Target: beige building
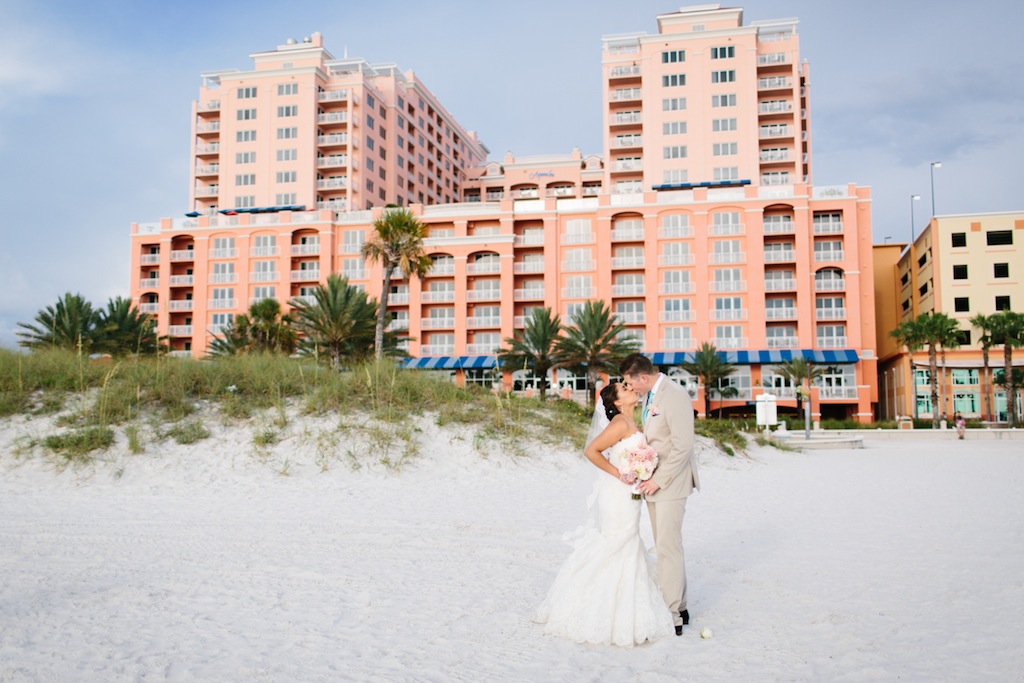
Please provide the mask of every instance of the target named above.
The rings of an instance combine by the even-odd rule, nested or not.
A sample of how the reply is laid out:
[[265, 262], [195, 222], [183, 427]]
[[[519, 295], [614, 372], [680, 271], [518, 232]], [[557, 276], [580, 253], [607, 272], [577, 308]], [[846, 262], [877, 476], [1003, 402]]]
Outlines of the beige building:
[[[877, 341], [879, 356], [879, 419], [892, 419], [901, 414], [930, 420], [934, 410], [951, 417], [957, 410], [969, 418], [1000, 422], [1006, 420], [1006, 403], [1004, 390], [991, 386], [991, 377], [1003, 366], [1001, 346], [990, 351], [990, 373], [986, 373], [978, 337], [983, 333], [969, 322], [979, 314], [988, 315], [1004, 310], [1024, 310], [1024, 211], [991, 213], [935, 216], [910, 245], [876, 245], [874, 249]], [[931, 406], [927, 350], [908, 355], [888, 334], [900, 323], [929, 312], [946, 314], [958, 322], [963, 332], [960, 348], [939, 355], [939, 406]], [[1014, 366], [1024, 366], [1024, 354], [1018, 353]], [[991, 415], [988, 411], [986, 395], [991, 391]]]

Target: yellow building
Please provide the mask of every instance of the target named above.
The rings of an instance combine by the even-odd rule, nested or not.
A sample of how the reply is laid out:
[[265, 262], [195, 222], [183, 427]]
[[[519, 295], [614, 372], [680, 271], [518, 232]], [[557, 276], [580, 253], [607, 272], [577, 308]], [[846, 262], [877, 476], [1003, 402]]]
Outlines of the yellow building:
[[[997, 422], [1007, 421], [1005, 392], [990, 381], [1003, 366], [1002, 346], [990, 350], [987, 372], [979, 339], [983, 332], [969, 322], [978, 314], [989, 315], [1005, 310], [1024, 311], [1024, 211], [992, 213], [935, 216], [911, 244], [881, 245], [874, 246], [877, 345], [879, 357], [879, 400], [876, 418], [885, 420], [907, 415], [929, 420], [935, 411], [950, 418], [957, 410], [966, 417]], [[889, 334], [897, 325], [925, 313], [944, 313], [957, 321], [963, 331], [960, 348], [939, 353], [939, 406], [931, 406], [927, 352], [926, 348], [909, 355]], [[1013, 366], [1024, 366], [1024, 353], [1018, 353]]]

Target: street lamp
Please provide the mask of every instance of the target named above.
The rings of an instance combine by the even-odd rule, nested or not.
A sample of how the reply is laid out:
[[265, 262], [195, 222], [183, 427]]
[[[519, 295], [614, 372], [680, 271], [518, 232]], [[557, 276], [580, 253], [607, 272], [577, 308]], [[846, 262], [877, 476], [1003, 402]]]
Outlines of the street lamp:
[[913, 244], [915, 237], [915, 221], [914, 206], [914, 202], [921, 199], [920, 195], [913, 194], [910, 198], [911, 198], [911, 244]]
[[937, 162], [931, 162], [930, 167], [931, 189], [931, 205], [932, 217], [936, 216], [935, 202], [934, 179], [934, 170], [937, 168], [941, 168], [941, 162], [935, 161]]

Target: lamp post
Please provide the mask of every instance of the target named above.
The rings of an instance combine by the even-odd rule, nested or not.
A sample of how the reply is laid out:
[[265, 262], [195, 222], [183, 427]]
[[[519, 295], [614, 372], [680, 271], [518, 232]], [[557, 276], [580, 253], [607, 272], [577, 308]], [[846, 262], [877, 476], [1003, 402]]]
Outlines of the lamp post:
[[920, 195], [913, 194], [910, 196], [911, 202], [910, 204], [911, 208], [911, 246], [915, 239], [915, 221], [914, 202], [921, 199]]
[[931, 191], [931, 205], [932, 217], [936, 216], [935, 202], [934, 179], [934, 170], [937, 168], [941, 168], [941, 162], [935, 161], [937, 162], [931, 162], [930, 167]]

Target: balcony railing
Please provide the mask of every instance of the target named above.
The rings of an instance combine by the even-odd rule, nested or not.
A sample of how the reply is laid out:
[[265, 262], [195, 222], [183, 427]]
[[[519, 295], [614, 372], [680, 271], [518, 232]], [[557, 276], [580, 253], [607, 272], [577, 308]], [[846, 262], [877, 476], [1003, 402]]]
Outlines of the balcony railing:
[[323, 91], [319, 92], [317, 98], [319, 102], [331, 102], [340, 101], [348, 99], [349, 92], [347, 90], [339, 90]]
[[737, 337], [727, 337], [725, 338], [712, 338], [711, 343], [719, 349], [741, 349], [748, 346], [748, 342], [747, 338]]
[[843, 336], [831, 336], [825, 337], [819, 336], [816, 340], [816, 344], [818, 348], [825, 349], [843, 348], [847, 347], [848, 343], [847, 337]]
[[815, 280], [815, 291], [819, 292], [830, 291], [842, 291], [846, 289], [844, 279], [838, 278], [840, 279], [820, 280]]
[[347, 178], [331, 178], [329, 179], [323, 179], [317, 180], [317, 189], [323, 190], [338, 189], [346, 189], [349, 185]]
[[219, 192], [219, 186], [213, 185], [214, 186], [203, 187], [199, 187], [195, 188], [195, 197], [214, 197], [218, 196]]
[[595, 261], [592, 259], [588, 260], [578, 259], [577, 260], [565, 261], [561, 262], [561, 270], [569, 272], [590, 271], [595, 268]]
[[408, 305], [410, 301], [410, 296], [408, 292], [391, 292], [388, 297], [388, 305]]
[[[348, 165], [348, 157], [343, 155], [337, 156], [328, 156], [317, 158], [317, 168], [329, 168], [344, 167]], [[333, 137], [331, 136], [321, 136], [324, 137]], [[336, 138], [341, 136], [332, 136]]]
[[664, 310], [659, 312], [659, 322], [689, 322], [693, 320], [694, 316], [693, 311], [689, 310], [674, 310], [668, 311]]
[[206, 329], [209, 334], [214, 335], [222, 334], [224, 330], [228, 328], [228, 324], [224, 323], [212, 323], [208, 325]]
[[642, 115], [638, 112], [620, 112], [615, 115], [611, 121], [612, 125], [625, 125], [638, 123], [642, 123]]
[[796, 289], [796, 280], [793, 278], [774, 278], [765, 280], [765, 292], [786, 291], [791, 291]]
[[781, 125], [777, 126], [762, 126], [759, 130], [759, 136], [762, 138], [775, 138], [792, 137], [793, 135], [794, 128], [788, 125]]
[[776, 336], [766, 338], [767, 347], [770, 349], [797, 348], [798, 346], [798, 338], [794, 336]]
[[610, 78], [618, 78], [635, 76], [640, 75], [640, 65], [620, 65], [613, 67], [610, 71]]
[[614, 168], [615, 171], [643, 171], [643, 164], [642, 160], [631, 160], [616, 160]]
[[452, 355], [455, 349], [454, 344], [422, 344], [420, 348], [421, 350], [421, 354], [425, 356], [436, 355]]
[[565, 233], [561, 235], [561, 244], [589, 244], [594, 242], [595, 236], [593, 232], [581, 232], [579, 233]]
[[249, 280], [252, 282], [274, 282], [278, 281], [279, 277], [278, 271], [274, 270], [267, 271], [255, 271], [249, 273]]
[[641, 95], [641, 88], [626, 88], [624, 89], [619, 89], [615, 90], [610, 93], [610, 101], [622, 101], [640, 99]]
[[303, 244], [291, 244], [291, 255], [295, 256], [304, 255], [318, 255], [320, 252], [320, 243], [307, 243]]
[[718, 321], [730, 321], [745, 320], [747, 317], [747, 309], [715, 309], [712, 313], [712, 319]]
[[792, 221], [782, 221], [778, 222], [763, 222], [763, 233], [767, 235], [774, 234], [791, 234], [795, 232], [795, 228]]
[[492, 289], [489, 288], [485, 289], [471, 289], [467, 290], [467, 301], [481, 301], [500, 300], [501, 296], [501, 290], [496, 288]]
[[341, 276], [350, 280], [362, 280], [367, 278], [367, 271], [363, 268], [356, 269], [342, 269]]
[[847, 318], [845, 307], [837, 307], [835, 308], [816, 308], [816, 320], [842, 320]]
[[737, 264], [746, 262], [746, 256], [745, 252], [712, 252], [710, 262], [713, 264]]
[[587, 299], [592, 298], [595, 294], [595, 289], [592, 287], [572, 287], [568, 288], [563, 288], [561, 291], [562, 298], [580, 298]]
[[792, 102], [786, 101], [773, 101], [769, 102], [763, 102], [759, 103], [758, 112], [761, 114], [788, 113], [793, 111], [794, 107]]
[[501, 261], [479, 261], [477, 262], [467, 263], [466, 272], [469, 275], [489, 274], [500, 273], [501, 269]]
[[[330, 113], [326, 113], [318, 114], [317, 118], [317, 122], [321, 124], [325, 124], [344, 123], [348, 121], [348, 112], [332, 112]], [[320, 137], [326, 137], [324, 136], [318, 136], [318, 143]]]
[[193, 333], [193, 325], [170, 325], [168, 328], [168, 335], [174, 337], [190, 337]]
[[516, 235], [514, 238], [514, 246], [540, 246], [544, 244], [544, 237], [543, 232], [539, 234]]
[[196, 176], [219, 175], [219, 164], [210, 164], [208, 165], [200, 165], [196, 167], [195, 172]]
[[634, 311], [630, 312], [616, 312], [615, 315], [623, 324], [644, 324], [646, 321], [646, 315], [644, 311]]
[[304, 303], [310, 305], [316, 305], [317, 301], [315, 296], [311, 294], [307, 294], [303, 295], [298, 295], [291, 297], [290, 302]]
[[712, 292], [720, 293], [721, 292], [744, 292], [747, 288], [747, 283], [743, 280], [732, 280], [728, 281], [711, 281], [710, 283]]
[[612, 269], [632, 269], [643, 268], [645, 264], [645, 256], [617, 256], [612, 258]]
[[815, 262], [840, 262], [845, 260], [845, 255], [843, 250], [835, 250], [831, 251], [814, 251], [814, 258]]
[[432, 303], [451, 302], [455, 300], [455, 290], [428, 290], [422, 292], [420, 296], [420, 301], [427, 303]]
[[159, 278], [142, 278], [139, 282], [139, 289], [155, 289], [159, 287]]
[[455, 263], [439, 263], [435, 262], [431, 267], [427, 274], [429, 276], [450, 276], [455, 274]]
[[213, 122], [198, 124], [196, 126], [196, 133], [199, 134], [219, 132], [220, 128], [220, 121], [213, 121]]
[[709, 227], [709, 234], [713, 236], [718, 236], [741, 235], [745, 233], [745, 228], [744, 224], [738, 223], [723, 223], [721, 224], [714, 224]]
[[628, 135], [630, 136], [625, 136], [613, 138], [610, 141], [610, 147], [613, 149], [620, 149], [642, 147], [643, 145], [643, 138], [639, 135]]
[[232, 309], [236, 307], [236, 300], [232, 298], [230, 299], [214, 299], [208, 300], [208, 308], [213, 309]]
[[170, 278], [170, 286], [174, 287], [177, 286], [192, 286], [194, 283], [194, 275], [172, 275]]
[[692, 338], [681, 338], [679, 339], [663, 339], [659, 340], [659, 348], [666, 351], [681, 351], [692, 350], [695, 348], [694, 343]]
[[186, 312], [194, 310], [194, 302], [190, 299], [182, 299], [180, 300], [170, 300], [168, 303], [168, 310], [172, 312]]
[[140, 313], [151, 314], [159, 314], [159, 303], [150, 303], [140, 303], [138, 306], [138, 310]]
[[527, 262], [517, 262], [513, 264], [513, 274], [534, 273], [544, 272], [545, 269], [545, 265], [543, 261], [531, 261]]
[[276, 257], [279, 253], [279, 248], [276, 246], [261, 246], [257, 247], [250, 247], [249, 253], [251, 257]]
[[192, 350], [172, 350], [168, 352], [168, 357], [177, 358], [192, 358]]
[[793, 320], [797, 319], [797, 311], [795, 307], [785, 307], [783, 308], [766, 308], [765, 312], [766, 316], [766, 320], [774, 321], [781, 320]]
[[218, 154], [220, 146], [219, 143], [207, 143], [203, 144], [196, 144], [196, 153], [200, 155], [209, 154]]
[[467, 327], [472, 328], [492, 328], [501, 326], [501, 316], [471, 316], [466, 319]]
[[429, 317], [421, 319], [420, 326], [423, 329], [454, 329], [455, 325], [455, 319], [454, 315], [449, 317]]
[[410, 323], [408, 318], [403, 318], [399, 319], [394, 319], [390, 321], [386, 327], [387, 331], [397, 331], [410, 329], [409, 328]]
[[204, 102], [199, 102], [197, 105], [197, 112], [214, 112], [220, 110], [220, 100], [211, 100]]
[[815, 235], [838, 234], [842, 234], [844, 231], [842, 221], [833, 221], [831, 222], [815, 222], [813, 225], [813, 232]]
[[857, 387], [819, 387], [819, 398], [824, 400], [845, 399], [858, 399], [858, 391]]
[[678, 253], [674, 254], [663, 254], [659, 256], [659, 266], [693, 265], [695, 261], [695, 256], [691, 253]]
[[758, 90], [765, 90], [791, 88], [792, 86], [792, 79], [785, 77], [766, 77], [758, 79]]
[[693, 293], [695, 288], [694, 283], [690, 282], [664, 283], [664, 282], [659, 285], [659, 294], [686, 294]]
[[158, 254], [142, 254], [140, 257], [140, 265], [152, 265], [159, 264], [160, 259], [160, 255]]
[[771, 150], [769, 151], [760, 151], [759, 158], [761, 162], [780, 162], [789, 161], [789, 150]]
[[487, 343], [470, 343], [466, 345], [466, 350], [468, 354], [479, 355], [488, 355], [496, 353], [500, 348], [500, 342], [491, 342]]
[[684, 238], [688, 238], [693, 237], [694, 233], [693, 227], [688, 225], [683, 225], [681, 226], [661, 226], [658, 230], [658, 236], [663, 239]]
[[628, 296], [644, 296], [646, 291], [646, 284], [612, 284], [612, 295], [617, 297]]
[[238, 248], [219, 248], [211, 249], [209, 253], [209, 258], [214, 259], [225, 259], [236, 258], [238, 255]]
[[291, 271], [290, 276], [291, 281], [318, 281], [320, 278], [320, 270], [308, 270], [295, 270]]
[[642, 227], [630, 227], [628, 228], [613, 228], [610, 235], [612, 241], [644, 241], [644, 232]]
[[783, 250], [772, 250], [764, 252], [764, 263], [786, 263], [795, 261], [795, 250], [789, 249], [785, 249]]
[[514, 301], [531, 301], [544, 300], [545, 294], [545, 290], [542, 288], [527, 288], [523, 289], [514, 289], [513, 296]]

